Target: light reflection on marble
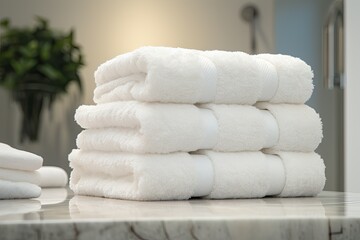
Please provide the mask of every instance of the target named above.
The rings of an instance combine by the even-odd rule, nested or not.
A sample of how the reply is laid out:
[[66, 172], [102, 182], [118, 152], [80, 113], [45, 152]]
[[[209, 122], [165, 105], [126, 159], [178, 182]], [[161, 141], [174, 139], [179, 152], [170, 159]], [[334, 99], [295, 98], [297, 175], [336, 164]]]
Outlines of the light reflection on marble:
[[[94, 212], [96, 212], [96, 218], [113, 218], [129, 220], [162, 218], [160, 219], [181, 219], [185, 218], [198, 219], [224, 219], [235, 218], [239, 219], [260, 218], [282, 218], [292, 216], [299, 218], [320, 217], [325, 218], [325, 210], [321, 202], [316, 198], [288, 199], [273, 198], [259, 199], [227, 200], [203, 200], [152, 202], [144, 202], [124, 201], [112, 199], [95, 198], [83, 196], [75, 196], [70, 200], [69, 205], [70, 214], [73, 219], [86, 218], [94, 218]], [[109, 210], [104, 210], [104, 206]]]
[[277, 198], [222, 200], [210, 200], [196, 199], [188, 201], [167, 201], [141, 202], [120, 200], [81, 196], [74, 196], [68, 189], [44, 189], [41, 197], [37, 199], [25, 200], [6, 200], [0, 201], [0, 239], [97, 239], [101, 238], [108, 239], [238, 239], [240, 235], [242, 239], [337, 239], [360, 239], [360, 194], [325, 192], [314, 198]]

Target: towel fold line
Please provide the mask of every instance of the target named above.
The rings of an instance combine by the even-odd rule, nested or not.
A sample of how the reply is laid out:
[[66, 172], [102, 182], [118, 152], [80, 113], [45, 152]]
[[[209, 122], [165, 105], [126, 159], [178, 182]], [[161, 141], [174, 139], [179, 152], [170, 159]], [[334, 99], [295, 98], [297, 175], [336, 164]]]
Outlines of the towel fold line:
[[263, 148], [270, 148], [276, 146], [279, 140], [279, 127], [277, 122], [274, 116], [269, 111], [265, 110], [260, 110], [264, 118], [264, 122], [265, 128], [267, 131], [264, 133], [265, 137], [265, 142], [263, 146]]
[[35, 185], [40, 186], [40, 175], [38, 171], [29, 171], [17, 170], [0, 168], [0, 179], [7, 181], [16, 182], [27, 182]]
[[[200, 144], [201, 147], [198, 148], [202, 149], [211, 149], [215, 147], [218, 141], [219, 135], [219, 129], [218, 122], [212, 111], [208, 109], [203, 109], [199, 108], [200, 112], [202, 121], [201, 125], [203, 126], [204, 132], [202, 140]], [[197, 149], [192, 150], [195, 151], [199, 149]]]
[[193, 158], [195, 173], [196, 179], [194, 187], [194, 192], [191, 197], [203, 197], [208, 195], [212, 192], [214, 184], [214, 170], [213, 165], [210, 159], [206, 156], [198, 154], [192, 154], [191, 157]]
[[266, 154], [267, 162], [266, 162], [268, 170], [267, 171], [269, 175], [268, 177], [269, 181], [273, 183], [269, 185], [269, 188], [266, 193], [266, 196], [275, 196], [281, 194], [285, 186], [286, 180], [285, 168], [282, 160], [278, 155]]
[[260, 72], [263, 73], [262, 82], [262, 88], [261, 93], [258, 99], [258, 102], [265, 101], [269, 101], [275, 96], [279, 86], [278, 76], [276, 68], [272, 63], [264, 59], [259, 58], [255, 58], [257, 62], [258, 60], [261, 70]]
[[198, 89], [200, 89], [203, 91], [199, 91], [199, 96], [198, 98], [200, 103], [212, 102], [215, 101], [217, 84], [217, 70], [213, 62], [211, 62], [208, 58], [204, 57], [199, 57], [199, 65], [200, 63], [202, 70], [203, 68], [203, 76], [201, 79]]

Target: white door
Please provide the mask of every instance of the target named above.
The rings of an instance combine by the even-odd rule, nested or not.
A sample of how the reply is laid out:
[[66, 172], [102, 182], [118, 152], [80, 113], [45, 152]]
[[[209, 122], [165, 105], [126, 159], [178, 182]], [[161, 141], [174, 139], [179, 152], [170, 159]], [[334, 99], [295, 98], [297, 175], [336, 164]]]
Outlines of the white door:
[[330, 89], [326, 88], [323, 82], [322, 59], [322, 32], [325, 20], [327, 16], [329, 7], [334, 0], [298, 1], [300, 0], [275, 0], [275, 26], [276, 52], [284, 54], [289, 54], [300, 58], [307, 62], [312, 68], [314, 72], [314, 83], [315, 87], [312, 97], [307, 103], [319, 113], [322, 119], [324, 136], [322, 142], [316, 151], [321, 155], [325, 163], [327, 180], [325, 190], [340, 191], [344, 190], [343, 178], [343, 162], [344, 164], [343, 150], [343, 90], [338, 88]]
[[359, 28], [360, 20], [360, 0], [345, 0], [345, 67], [346, 81], [344, 103], [345, 124], [344, 128], [345, 146], [344, 144], [345, 160], [344, 166], [345, 168], [345, 183], [344, 181], [345, 191], [354, 192], [360, 192], [360, 26]]

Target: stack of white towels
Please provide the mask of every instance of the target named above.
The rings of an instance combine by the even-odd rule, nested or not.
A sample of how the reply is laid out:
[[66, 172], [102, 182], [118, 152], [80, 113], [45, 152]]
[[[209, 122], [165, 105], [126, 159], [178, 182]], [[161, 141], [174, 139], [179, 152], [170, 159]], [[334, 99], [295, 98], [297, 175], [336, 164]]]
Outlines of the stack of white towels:
[[0, 199], [34, 198], [39, 197], [41, 193], [40, 180], [39, 174], [37, 170], [41, 168], [43, 163], [43, 159], [39, 156], [32, 153], [19, 150], [12, 147], [4, 143], [0, 143]]
[[43, 158], [35, 154], [17, 149], [3, 143], [0, 143], [0, 199], [19, 199], [36, 198], [41, 195], [41, 187], [62, 187], [66, 186], [68, 178], [66, 173], [62, 168], [47, 166], [42, 166], [43, 162]]
[[325, 166], [320, 156], [314, 152], [322, 138], [322, 124], [319, 115], [311, 108], [303, 104], [311, 97], [313, 88], [311, 67], [301, 60], [290, 56], [265, 54], [251, 55], [242, 52], [202, 51], [177, 48], [153, 47], [143, 47], [132, 52], [118, 56], [102, 64], [95, 73], [96, 88], [94, 94], [95, 106], [79, 106], [75, 115], [76, 122], [85, 129], [77, 136], [77, 148], [69, 155], [70, 165], [73, 169], [70, 180], [70, 187], [77, 194], [136, 200], [163, 200], [186, 199], [193, 197], [218, 198], [257, 198], [267, 196], [291, 197], [300, 196], [313, 196], [321, 192], [325, 183]]

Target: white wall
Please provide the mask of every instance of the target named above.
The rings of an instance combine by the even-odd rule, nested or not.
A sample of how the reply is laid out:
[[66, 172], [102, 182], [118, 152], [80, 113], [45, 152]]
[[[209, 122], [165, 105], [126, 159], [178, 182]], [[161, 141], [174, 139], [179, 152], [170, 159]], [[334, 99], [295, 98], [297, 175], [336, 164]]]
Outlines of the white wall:
[[137, 0], [130, 1], [106, 0], [100, 2], [95, 0], [83, 0], [73, 1], [69, 0], [57, 1], [35, 0], [0, 0], [0, 17], [10, 17], [15, 24], [20, 25], [32, 24], [33, 15], [44, 16], [50, 20], [52, 26], [66, 30], [72, 27], [76, 30], [76, 38], [82, 45], [86, 54], [87, 66], [83, 72], [85, 84], [85, 102], [90, 103], [92, 99], [92, 91], [94, 87], [93, 72], [99, 64], [116, 55], [146, 45], [160, 45], [200, 49], [249, 50], [249, 32], [248, 25], [239, 19], [239, 10], [246, 2], [257, 2], [261, 12], [261, 41], [259, 45], [260, 51], [273, 51], [273, 1], [251, 0], [228, 0], [224, 1], [212, 0]]
[[[91, 103], [94, 86], [93, 72], [99, 64], [116, 55], [144, 45], [158, 45], [202, 49], [240, 50], [250, 51], [249, 26], [240, 19], [239, 15], [240, 7], [249, 2], [254, 2], [260, 7], [260, 23], [257, 33], [260, 52], [272, 52], [274, 44], [273, 11], [273, 0], [228, 0], [224, 1], [216, 0], [120, 0], [106, 0], [102, 1], [92, 0], [65, 0], [59, 1], [37, 0], [0, 0], [0, 18], [9, 16], [15, 25], [28, 25], [33, 23], [33, 15], [39, 15], [49, 19], [51, 25], [57, 28], [67, 30], [73, 27], [76, 31], [76, 38], [83, 47], [87, 64], [82, 73], [85, 88], [84, 103]], [[41, 141], [37, 144], [26, 145], [25, 148], [37, 152], [45, 157], [45, 163], [63, 166], [67, 166], [66, 153], [73, 147], [76, 135], [79, 130], [72, 126], [73, 104], [69, 102], [65, 104], [59, 103], [53, 114], [60, 117], [63, 112], [69, 112], [68, 116], [61, 120], [55, 128], [50, 121], [43, 130]], [[0, 109], [9, 112], [8, 122], [0, 125], [2, 129], [9, 128], [13, 130], [0, 130], [0, 140], [6, 141], [17, 146], [18, 119], [14, 105], [9, 105], [8, 101], [0, 101]], [[61, 151], [57, 150], [58, 146], [63, 146]], [[66, 111], [64, 105], [69, 105]], [[62, 126], [60, 122], [67, 122]], [[59, 137], [62, 133], [65, 136]]]

